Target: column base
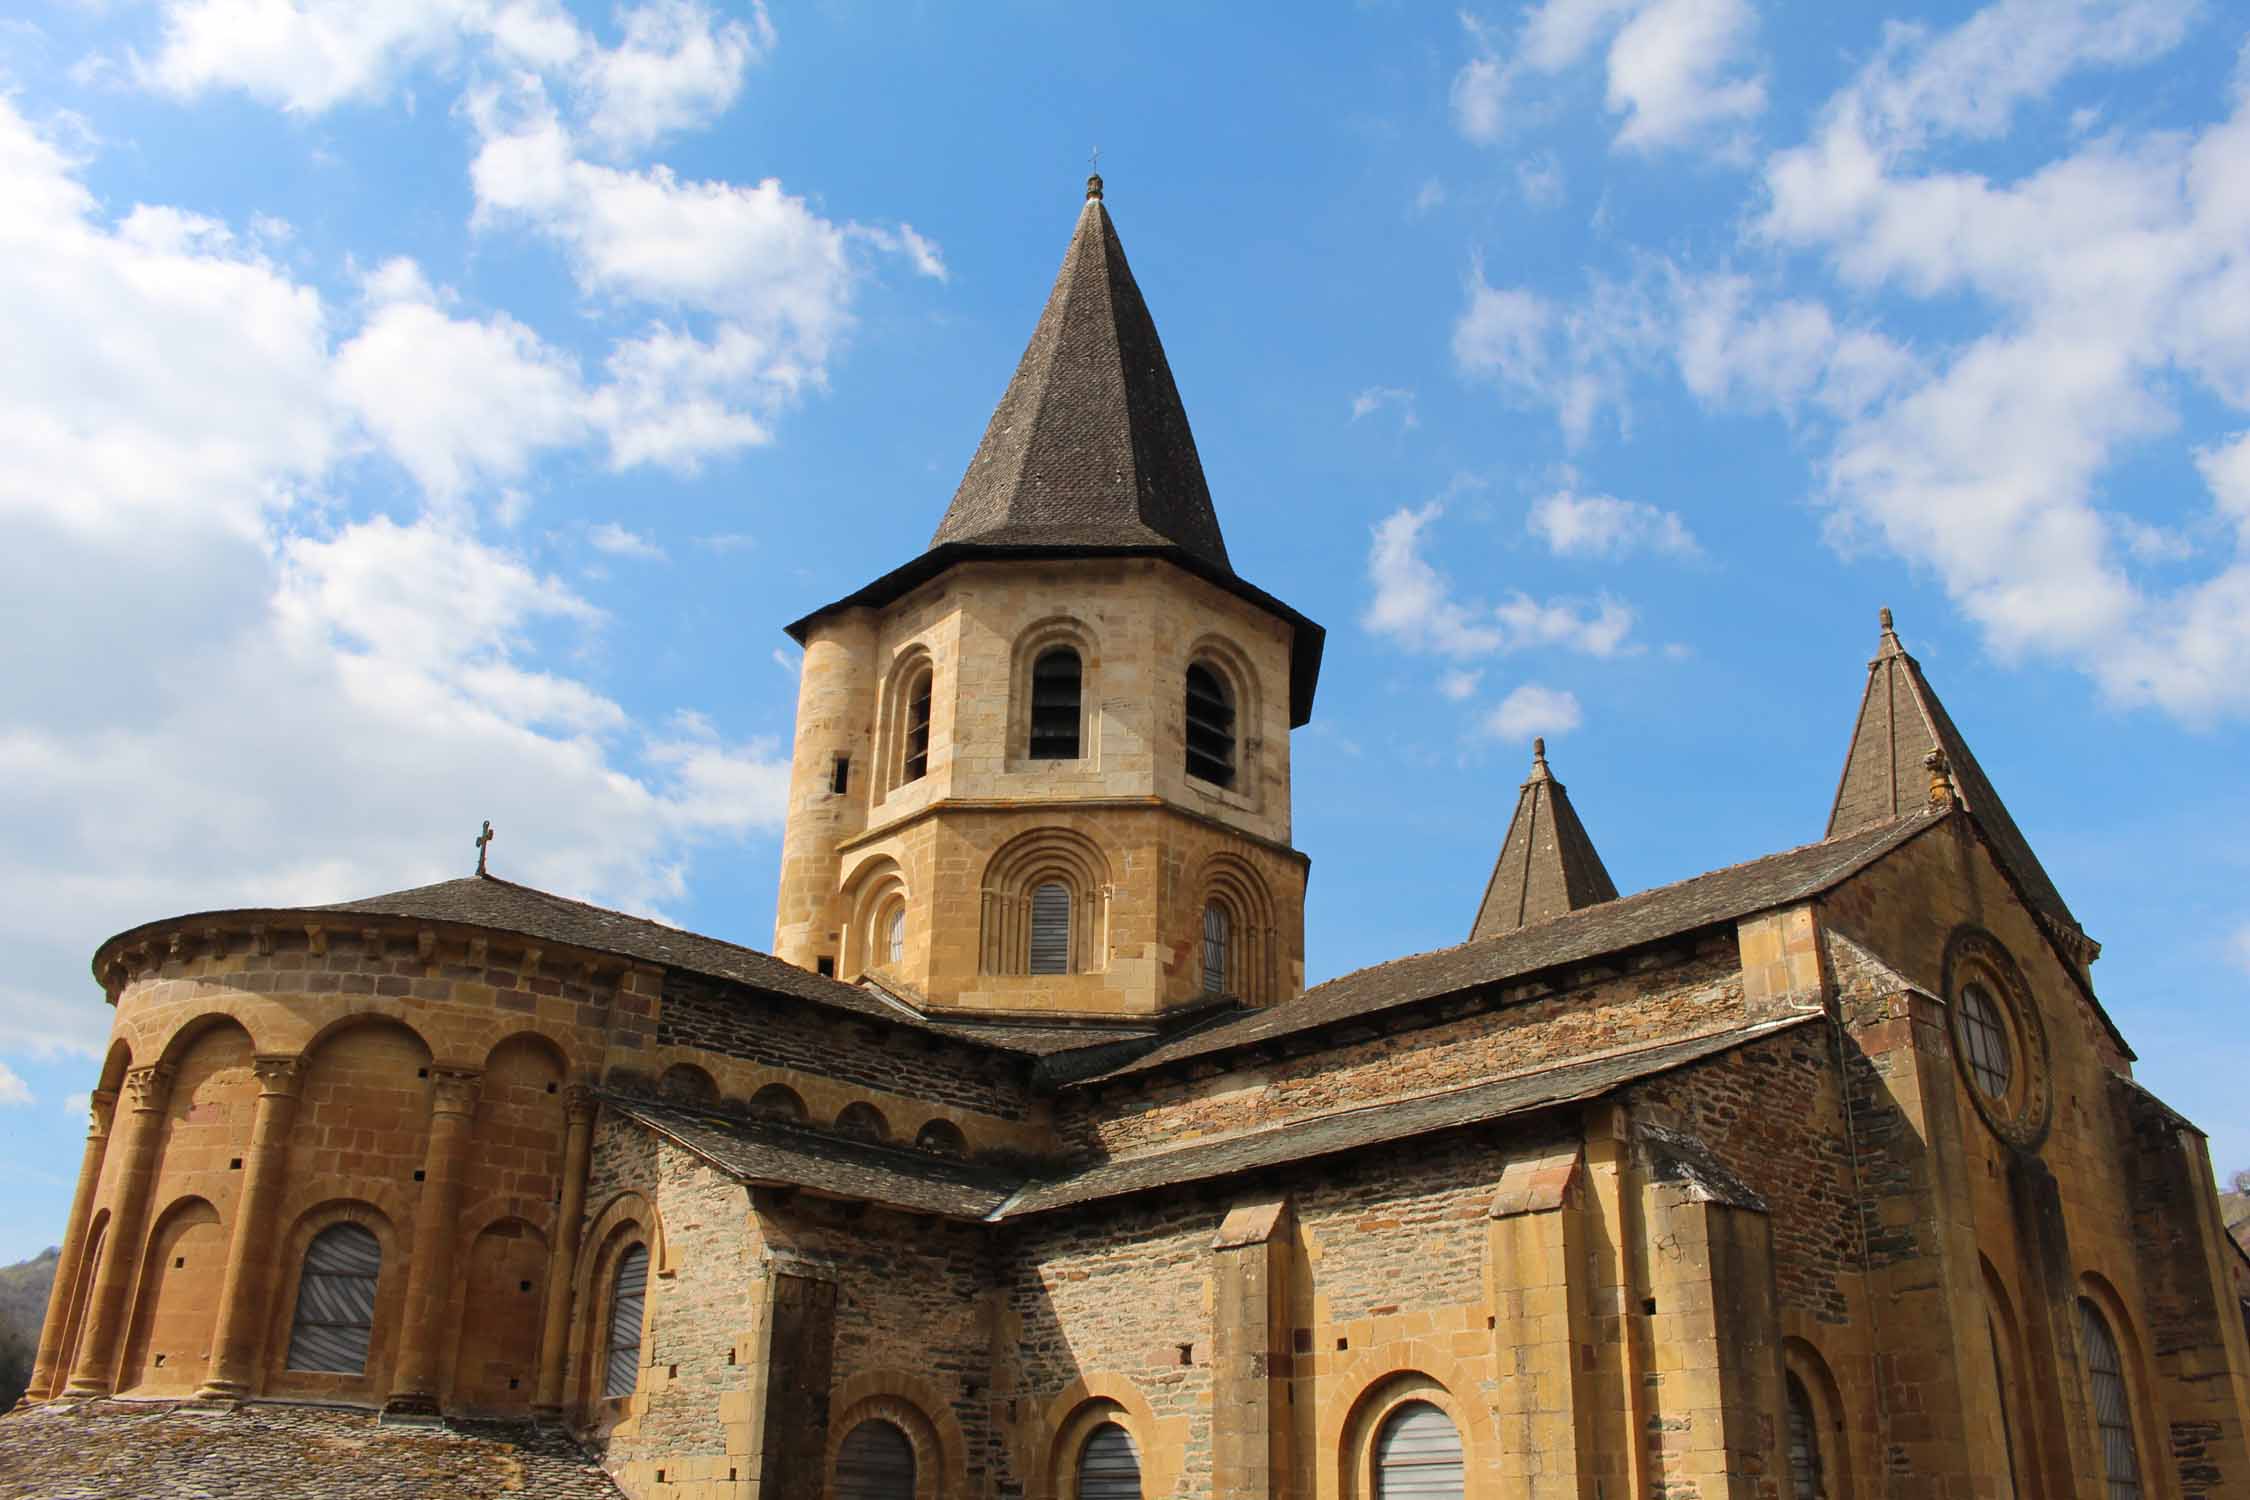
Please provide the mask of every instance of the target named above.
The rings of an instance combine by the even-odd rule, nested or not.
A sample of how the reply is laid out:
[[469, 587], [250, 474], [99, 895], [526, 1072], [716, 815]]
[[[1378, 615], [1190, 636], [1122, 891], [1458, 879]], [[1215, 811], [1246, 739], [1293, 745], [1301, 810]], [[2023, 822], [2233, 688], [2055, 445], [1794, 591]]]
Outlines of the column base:
[[438, 1403], [434, 1396], [417, 1392], [393, 1394], [386, 1403], [379, 1417], [380, 1425], [436, 1426], [443, 1422]]
[[246, 1399], [250, 1393], [248, 1385], [244, 1382], [230, 1379], [213, 1379], [205, 1382], [197, 1389], [192, 1399], [198, 1402], [217, 1403], [238, 1403]]
[[78, 1400], [104, 1399], [112, 1395], [108, 1383], [103, 1381], [74, 1378], [64, 1388], [57, 1399]]

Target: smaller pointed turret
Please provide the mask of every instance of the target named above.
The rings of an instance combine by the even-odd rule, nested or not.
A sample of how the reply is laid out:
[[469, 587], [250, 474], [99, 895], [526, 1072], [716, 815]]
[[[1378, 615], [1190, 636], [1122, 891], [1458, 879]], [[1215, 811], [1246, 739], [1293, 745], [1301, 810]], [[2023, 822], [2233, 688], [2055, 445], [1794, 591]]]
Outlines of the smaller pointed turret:
[[2083, 931], [1911, 654], [1903, 647], [1889, 607], [1879, 611], [1879, 640], [1825, 835], [1832, 839], [1940, 804], [1961, 807], [1978, 821], [1999, 860], [2018, 881], [2027, 900], [2061, 943], [2086, 962], [2099, 950]]
[[1549, 771], [1543, 739], [1534, 739], [1534, 763], [1523, 787], [1472, 930], [1472, 941], [1498, 937], [1522, 927], [1617, 898], [1615, 886], [1569, 800], [1564, 785]]

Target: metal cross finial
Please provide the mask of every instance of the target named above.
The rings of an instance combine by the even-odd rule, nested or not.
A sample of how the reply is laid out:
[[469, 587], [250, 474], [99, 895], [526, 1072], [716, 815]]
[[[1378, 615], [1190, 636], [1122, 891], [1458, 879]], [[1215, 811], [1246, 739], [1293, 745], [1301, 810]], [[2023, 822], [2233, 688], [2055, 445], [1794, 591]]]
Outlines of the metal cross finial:
[[477, 849], [477, 876], [487, 876], [487, 847], [495, 837], [493, 826], [489, 820], [483, 820], [481, 832], [474, 842]]

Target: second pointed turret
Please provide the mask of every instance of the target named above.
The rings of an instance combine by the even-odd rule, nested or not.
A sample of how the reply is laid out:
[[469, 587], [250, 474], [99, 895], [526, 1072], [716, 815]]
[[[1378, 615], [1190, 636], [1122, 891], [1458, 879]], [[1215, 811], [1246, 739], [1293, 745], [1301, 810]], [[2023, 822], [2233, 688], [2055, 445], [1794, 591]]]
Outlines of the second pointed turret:
[[1578, 909], [1616, 899], [1618, 892], [1560, 782], [1546, 764], [1544, 739], [1535, 739], [1532, 773], [1525, 782], [1472, 929], [1471, 940], [1492, 938]]

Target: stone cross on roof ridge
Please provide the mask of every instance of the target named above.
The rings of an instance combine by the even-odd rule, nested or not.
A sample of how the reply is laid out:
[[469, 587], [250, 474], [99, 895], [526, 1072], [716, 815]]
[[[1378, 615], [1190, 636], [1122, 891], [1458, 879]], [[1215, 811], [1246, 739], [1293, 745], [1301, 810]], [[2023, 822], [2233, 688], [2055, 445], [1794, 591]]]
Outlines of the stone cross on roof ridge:
[[964, 543], [1029, 547], [1179, 550], [1230, 577], [1232, 570], [1187, 416], [1158, 336], [1102, 198], [1102, 180], [1091, 175], [1075, 231], [1032, 337], [931, 544]]
[[1619, 894], [1559, 780], [1551, 774], [1542, 738], [1534, 740], [1534, 764], [1524, 784], [1472, 929], [1471, 940], [1493, 938], [1572, 911], [1616, 899]]

